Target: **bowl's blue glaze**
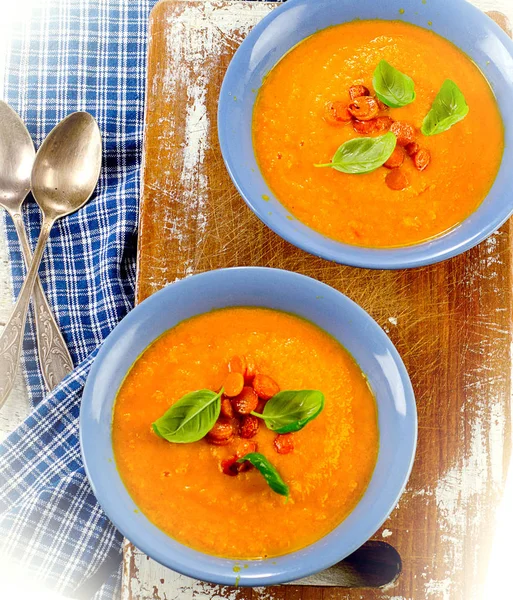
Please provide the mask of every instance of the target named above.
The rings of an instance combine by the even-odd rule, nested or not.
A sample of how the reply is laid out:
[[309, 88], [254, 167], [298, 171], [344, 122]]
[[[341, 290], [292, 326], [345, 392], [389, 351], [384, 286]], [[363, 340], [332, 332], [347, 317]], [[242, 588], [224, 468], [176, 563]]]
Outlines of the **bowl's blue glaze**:
[[[245, 201], [261, 220], [284, 239], [313, 254], [344, 264], [361, 267], [390, 269], [415, 267], [445, 260], [474, 246], [491, 234], [513, 213], [513, 112], [511, 108], [513, 93], [513, 42], [490, 18], [464, 0], [426, 0], [425, 4], [418, 0], [289, 0], [259, 23], [240, 46], [229, 66], [221, 90], [218, 115], [219, 140], [225, 162], [231, 177]], [[441, 237], [413, 246], [390, 249], [360, 248], [329, 239], [296, 220], [287, 219], [290, 214], [276, 199], [261, 175], [254, 155], [251, 132], [252, 112], [257, 92], [265, 75], [288, 50], [308, 36], [323, 28], [356, 19], [403, 20], [434, 31], [454, 43], [471, 57], [481, 69], [492, 86], [498, 101], [505, 127], [506, 145], [500, 171], [488, 196], [476, 211], [461, 224]], [[270, 197], [267, 202], [262, 199], [263, 194]]]
[[[113, 331], [102, 346], [89, 375], [82, 400], [80, 419], [80, 443], [86, 471], [96, 496], [112, 522], [136, 546], [162, 564], [191, 577], [222, 584], [234, 584], [240, 575], [239, 585], [256, 586], [275, 584], [297, 579], [319, 571], [341, 560], [360, 546], [378, 529], [396, 504], [409, 476], [416, 448], [417, 422], [414, 394], [405, 368], [392, 343], [375, 321], [362, 309], [336, 290], [315, 280], [292, 272], [263, 268], [233, 268], [200, 274], [172, 284], [150, 297], [128, 314]], [[260, 306], [284, 310], [307, 318], [337, 338], [351, 353], [367, 376], [377, 398], [380, 435], [380, 447], [377, 465], [368, 489], [352, 513], [331, 533], [309, 547], [282, 557], [259, 561], [235, 561], [206, 555], [184, 546], [164, 534], [140, 512], [126, 490], [116, 469], [111, 442], [111, 424], [113, 407], [117, 391], [131, 366], [144, 349], [162, 333], [184, 319], [216, 308], [241, 305]], [[233, 567], [246, 567], [237, 573]]]

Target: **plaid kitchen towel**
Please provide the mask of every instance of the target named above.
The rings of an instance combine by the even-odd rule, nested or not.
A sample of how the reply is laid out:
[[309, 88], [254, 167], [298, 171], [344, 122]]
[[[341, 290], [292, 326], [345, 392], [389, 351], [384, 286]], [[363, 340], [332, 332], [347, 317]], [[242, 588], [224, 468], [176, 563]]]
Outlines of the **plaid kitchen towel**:
[[[77, 367], [46, 399], [37, 359], [34, 327], [29, 321], [24, 346], [24, 360], [29, 393], [34, 409], [28, 419], [0, 446], [0, 564], [4, 570], [15, 564], [50, 588], [69, 597], [101, 600], [119, 596], [122, 537], [101, 511], [86, 478], [80, 455], [78, 436], [79, 405], [83, 386], [98, 346], [134, 304], [136, 234], [143, 119], [147, 21], [154, 0], [48, 0], [32, 3], [31, 13], [20, 15], [19, 24], [11, 31], [4, 86], [4, 99], [21, 115], [37, 146], [59, 121], [71, 112], [84, 109], [95, 116], [102, 132], [104, 148], [102, 175], [94, 196], [83, 209], [55, 224], [40, 270], [41, 280]], [[25, 270], [12, 223], [7, 219], [6, 226], [15, 295], [19, 293]], [[32, 198], [25, 205], [26, 224], [34, 244], [40, 229], [40, 212]], [[1, 581], [0, 597], [8, 599]]]
[[[71, 111], [86, 110], [95, 116], [102, 132], [104, 145], [103, 169], [96, 193], [83, 209], [55, 224], [39, 272], [46, 292], [77, 367], [46, 399], [37, 360], [34, 328], [29, 318], [24, 344], [24, 364], [33, 413], [0, 447], [0, 568], [20, 567], [22, 572], [67, 597], [101, 600], [109, 600], [119, 595], [122, 538], [100, 509], [86, 479], [79, 450], [78, 423], [81, 392], [99, 345], [134, 304], [136, 235], [143, 118], [147, 24], [148, 15], [156, 0], [43, 0], [32, 3], [9, 34], [10, 43], [7, 59], [4, 99], [21, 115], [38, 147], [50, 130]], [[19, 293], [25, 271], [12, 222], [5, 220], [15, 296]], [[40, 230], [40, 212], [32, 199], [25, 204], [26, 223], [33, 245]], [[4, 582], [0, 580], [0, 597], [5, 598]]]

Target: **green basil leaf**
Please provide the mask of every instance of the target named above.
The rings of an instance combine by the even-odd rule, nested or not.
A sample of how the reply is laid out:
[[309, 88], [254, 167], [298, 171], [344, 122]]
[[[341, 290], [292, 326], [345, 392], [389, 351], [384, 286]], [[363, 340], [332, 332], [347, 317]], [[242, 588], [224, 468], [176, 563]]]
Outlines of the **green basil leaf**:
[[313, 165], [317, 167], [331, 167], [340, 172], [351, 174], [361, 174], [370, 172], [375, 170], [384, 164], [392, 154], [396, 146], [397, 138], [391, 131], [384, 135], [377, 137], [363, 137], [350, 140], [341, 145], [334, 155], [331, 163]]
[[463, 119], [470, 111], [463, 94], [456, 84], [451, 80], [447, 79], [443, 84], [435, 99], [429, 112], [424, 119], [421, 129], [422, 133], [427, 136], [435, 135], [445, 131]]
[[249, 462], [260, 471], [266, 481], [273, 491], [288, 498], [289, 496], [289, 489], [281, 477], [276, 469], [264, 455], [254, 452], [256, 453], [250, 453], [237, 460], [238, 464], [247, 461]]
[[207, 389], [203, 389], [185, 395], [165, 412], [166, 413], [151, 425], [156, 434], [170, 442], [179, 443], [188, 443], [200, 440], [208, 433], [218, 419], [220, 412], [222, 390], [217, 393]]
[[253, 415], [264, 419], [268, 428], [280, 434], [298, 431], [303, 428], [306, 424], [318, 416], [324, 407], [324, 394], [316, 390], [302, 390], [298, 391], [284, 391], [280, 392], [271, 398], [266, 404], [262, 414], [252, 412]]
[[399, 108], [407, 105], [414, 101], [416, 97], [413, 80], [408, 76], [395, 68], [385, 60], [381, 60], [374, 72], [373, 79], [373, 85], [376, 96], [385, 104], [393, 108]]

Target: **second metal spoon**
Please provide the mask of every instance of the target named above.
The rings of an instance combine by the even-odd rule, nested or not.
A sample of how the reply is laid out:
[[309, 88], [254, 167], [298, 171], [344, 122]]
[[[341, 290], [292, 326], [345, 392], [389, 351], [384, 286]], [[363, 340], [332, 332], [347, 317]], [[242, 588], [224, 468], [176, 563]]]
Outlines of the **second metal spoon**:
[[100, 131], [93, 117], [86, 112], [78, 112], [70, 115], [52, 130], [39, 149], [32, 171], [31, 180], [32, 193], [43, 213], [43, 220], [40, 235], [29, 270], [12, 313], [0, 337], [0, 407], [4, 403], [12, 388], [20, 357], [24, 329], [30, 297], [33, 289], [42, 256], [52, 227], [56, 220], [76, 211], [86, 203], [95, 189], [100, 172], [102, 147]]
[[[34, 146], [29, 133], [22, 120], [14, 110], [4, 102], [0, 100], [0, 206], [4, 207], [13, 220], [20, 243], [27, 270], [33, 257], [22, 220], [21, 207], [30, 189], [30, 178], [35, 156]], [[65, 342], [48, 303], [38, 276], [33, 291], [33, 303], [39, 359], [43, 378], [48, 389], [52, 390], [73, 368], [73, 363]]]

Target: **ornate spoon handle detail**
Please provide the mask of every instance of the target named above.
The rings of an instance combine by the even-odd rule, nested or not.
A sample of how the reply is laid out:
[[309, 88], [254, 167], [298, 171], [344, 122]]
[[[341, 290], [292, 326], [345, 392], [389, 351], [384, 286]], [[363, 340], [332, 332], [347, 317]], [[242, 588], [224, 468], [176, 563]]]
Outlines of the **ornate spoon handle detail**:
[[39, 238], [29, 270], [11, 315], [0, 337], [0, 407], [4, 404], [13, 386], [20, 358], [24, 329], [30, 300], [44, 250], [54, 219], [44, 218]]
[[[39, 361], [43, 377], [48, 390], [52, 390], [73, 368], [72, 360], [58, 325], [52, 313], [40, 281], [39, 277], [36, 277], [32, 298], [34, 310]], [[32, 255], [20, 213], [11, 213], [21, 245], [25, 263], [28, 269], [32, 259]]]

